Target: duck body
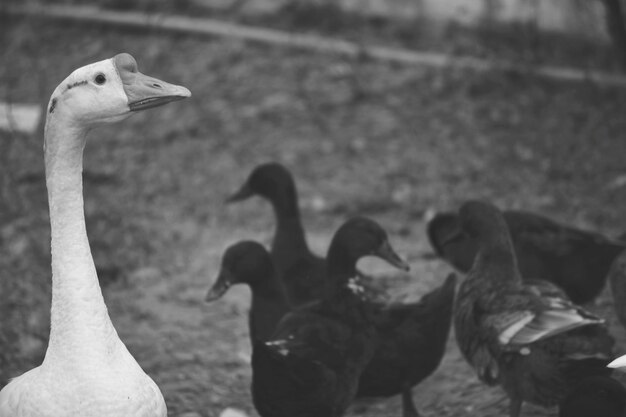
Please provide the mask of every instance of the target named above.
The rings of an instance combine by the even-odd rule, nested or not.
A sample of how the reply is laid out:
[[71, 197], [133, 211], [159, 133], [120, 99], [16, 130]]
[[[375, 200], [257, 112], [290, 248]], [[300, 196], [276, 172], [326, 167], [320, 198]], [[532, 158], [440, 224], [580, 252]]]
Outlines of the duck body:
[[410, 388], [416, 385], [434, 372], [439, 365], [444, 354], [452, 319], [452, 312], [456, 283], [456, 278], [452, 273], [443, 285], [427, 294], [417, 303], [394, 305], [384, 308], [377, 319], [377, 329], [381, 341], [372, 359], [361, 376], [357, 397], [391, 396], [404, 393], [405, 417], [414, 407], [406, 402], [410, 400]]
[[611, 289], [614, 310], [622, 326], [626, 328], [626, 251], [623, 251], [614, 261], [608, 275], [608, 279]]
[[257, 242], [251, 241], [240, 241], [228, 247], [223, 255], [221, 269], [212, 287], [205, 298], [208, 303], [221, 297], [234, 284], [247, 284], [250, 288], [252, 293], [250, 310], [248, 315], [249, 333], [252, 345], [257, 341], [266, 341], [273, 333], [277, 324], [287, 312], [292, 311], [283, 284], [276, 276], [271, 256], [263, 246]]
[[189, 91], [183, 87], [175, 86], [139, 73], [134, 58], [127, 54], [119, 54], [112, 58], [80, 68], [63, 81], [52, 94], [46, 120], [44, 149], [51, 229], [52, 293], [50, 338], [43, 363], [13, 380], [0, 391], [0, 417], [120, 417], [165, 417], [167, 413], [165, 401], [154, 381], [144, 372], [120, 340], [107, 312], [87, 237], [83, 205], [82, 182], [82, 160], [87, 132], [93, 127], [122, 120], [131, 113], [190, 96]]
[[252, 390], [255, 407], [263, 417], [323, 416], [334, 417], [342, 415], [356, 394], [360, 375], [374, 354], [378, 341], [371, 304], [366, 303], [348, 285], [351, 277], [356, 276], [356, 263], [361, 256], [377, 254], [397, 266], [407, 267], [390, 249], [384, 231], [372, 221], [361, 218], [354, 218], [345, 223], [336, 234], [329, 250], [328, 275], [323, 297], [319, 301], [297, 308], [282, 319], [270, 340], [264, 343], [257, 342], [254, 346], [252, 358], [253, 375]]
[[612, 417], [623, 417], [626, 413], [626, 388], [613, 378], [606, 376], [597, 376], [584, 379], [571, 391], [559, 405], [559, 417], [587, 417], [591, 416]]
[[[610, 266], [616, 256], [625, 249], [624, 243], [613, 240], [599, 234], [565, 226], [537, 214], [521, 211], [504, 211], [503, 215], [510, 232], [513, 245], [517, 258], [519, 271], [524, 279], [538, 279], [550, 281], [564, 289], [571, 300], [576, 303], [586, 303], [595, 298], [603, 289]], [[428, 224], [427, 231], [431, 245], [439, 256], [443, 258], [460, 271], [468, 272], [472, 266], [478, 249], [476, 241], [466, 236], [460, 236], [456, 239], [451, 237], [459, 232], [459, 216], [455, 213], [439, 213]]]
[[339, 416], [343, 414], [356, 394], [359, 376], [374, 353], [377, 334], [367, 315], [359, 298], [347, 292], [330, 299], [299, 309], [287, 315], [272, 338], [273, 344], [256, 344], [252, 356], [253, 376], [253, 397], [256, 408], [263, 417], [296, 416]]
[[463, 229], [478, 240], [480, 249], [473, 266], [460, 286], [455, 305], [454, 322], [457, 341], [462, 354], [475, 370], [479, 379], [489, 385], [500, 385], [511, 399], [510, 416], [516, 417], [520, 415], [522, 402], [526, 401], [545, 406], [556, 405], [583, 377], [608, 375], [610, 371], [606, 367], [609, 361], [614, 341], [601, 320], [571, 302], [563, 291], [552, 283], [540, 280], [523, 282], [519, 273], [506, 225], [498, 210], [487, 203], [469, 202], [462, 207], [460, 212]]

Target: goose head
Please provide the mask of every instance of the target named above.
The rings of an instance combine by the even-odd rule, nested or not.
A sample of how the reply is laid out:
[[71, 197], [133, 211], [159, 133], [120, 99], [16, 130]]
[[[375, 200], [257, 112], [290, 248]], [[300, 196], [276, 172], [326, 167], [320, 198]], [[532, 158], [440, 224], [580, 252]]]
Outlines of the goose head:
[[111, 58], [87, 65], [76, 70], [67, 77], [56, 89], [52, 95], [48, 108], [48, 116], [59, 115], [77, 124], [88, 126], [117, 122], [129, 116], [134, 112], [154, 107], [191, 96], [191, 92], [187, 88], [167, 83], [139, 72], [136, 61], [130, 54], [122, 53]]
[[270, 279], [274, 273], [272, 260], [270, 255], [266, 249], [259, 243], [252, 241], [241, 241], [227, 248], [222, 258], [222, 263], [220, 271], [212, 287], [205, 297], [205, 301], [210, 302], [217, 300], [233, 285], [238, 284], [246, 284], [253, 288], [258, 285], [262, 285], [264, 281]]

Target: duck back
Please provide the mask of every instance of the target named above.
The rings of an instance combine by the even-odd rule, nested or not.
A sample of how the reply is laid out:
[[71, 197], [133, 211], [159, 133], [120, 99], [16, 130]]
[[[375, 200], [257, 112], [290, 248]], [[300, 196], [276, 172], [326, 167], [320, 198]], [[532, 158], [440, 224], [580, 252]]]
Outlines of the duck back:
[[457, 279], [452, 273], [442, 286], [423, 296], [419, 302], [415, 303], [392, 306], [382, 311], [377, 319], [377, 327], [381, 341], [372, 360], [367, 366], [360, 379], [358, 396], [389, 396], [398, 394], [408, 386], [416, 385], [435, 371], [443, 358], [451, 324], [453, 303]]

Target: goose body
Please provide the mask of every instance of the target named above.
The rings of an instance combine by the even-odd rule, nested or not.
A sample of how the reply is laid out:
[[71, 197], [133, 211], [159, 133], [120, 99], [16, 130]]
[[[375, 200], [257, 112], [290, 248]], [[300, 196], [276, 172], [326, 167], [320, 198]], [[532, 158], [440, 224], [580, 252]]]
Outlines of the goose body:
[[[549, 281], [563, 288], [572, 301], [576, 303], [585, 303], [594, 299], [603, 289], [611, 263], [626, 247], [624, 243], [610, 239], [600, 234], [563, 225], [542, 216], [528, 212], [510, 210], [502, 213], [508, 227], [517, 259], [520, 272], [524, 279], [539, 279]], [[477, 242], [465, 235], [459, 234], [460, 227], [459, 216], [455, 213], [439, 213], [430, 220], [427, 227], [427, 232], [431, 245], [437, 254], [461, 272], [468, 272], [471, 268], [478, 249]]]
[[500, 212], [493, 206], [480, 202], [468, 202], [462, 206], [459, 217], [463, 231], [478, 242], [478, 253], [471, 269], [460, 287], [455, 304], [454, 323], [458, 345], [463, 355], [476, 372], [479, 379], [489, 385], [500, 385], [510, 398], [510, 417], [519, 417], [523, 401], [545, 406], [555, 406], [582, 378], [609, 375], [607, 368], [614, 340], [609, 334], [602, 320], [572, 303], [561, 289], [547, 281], [522, 282], [506, 223]]
[[320, 417], [337, 417], [343, 414], [356, 394], [360, 375], [373, 355], [378, 341], [377, 334], [371, 315], [371, 306], [363, 301], [350, 287], [350, 278], [356, 276], [356, 263], [362, 256], [373, 255], [381, 257], [397, 267], [409, 268], [392, 250], [385, 233], [378, 224], [363, 218], [354, 218], [345, 223], [334, 236], [328, 254], [328, 274], [325, 284], [323, 297], [318, 301], [296, 309], [280, 321], [274, 334], [268, 341], [255, 343], [252, 356], [253, 378], [252, 388], [254, 405], [262, 417]]
[[166, 417], [167, 411], [162, 394], [152, 379], [146, 375], [119, 338], [108, 315], [101, 292], [85, 228], [82, 188], [82, 157], [88, 131], [93, 127], [122, 120], [133, 112], [190, 96], [189, 90], [138, 73], [136, 61], [129, 54], [119, 54], [112, 58], [79, 68], [60, 84], [53, 93], [48, 107], [44, 143], [46, 178], [50, 208], [52, 267], [52, 295], [50, 339], [43, 363], [13, 380], [0, 391], [0, 417]]

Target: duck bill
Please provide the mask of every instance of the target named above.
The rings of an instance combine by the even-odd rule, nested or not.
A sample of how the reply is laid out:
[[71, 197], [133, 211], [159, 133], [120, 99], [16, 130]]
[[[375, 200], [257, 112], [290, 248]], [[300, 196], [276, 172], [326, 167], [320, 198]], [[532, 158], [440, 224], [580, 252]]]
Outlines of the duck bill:
[[222, 297], [230, 287], [233, 283], [232, 278], [232, 274], [227, 270], [222, 269], [219, 274], [214, 284], [207, 293], [205, 297], [205, 301], [210, 303]]
[[250, 186], [246, 183], [236, 192], [228, 197], [225, 201], [228, 204], [245, 200], [253, 196], [255, 194], [254, 193]]
[[397, 268], [409, 272], [410, 268], [409, 264], [405, 261], [394, 251], [389, 242], [386, 239], [383, 244], [375, 251], [374, 251], [373, 255], [378, 257], [386, 261], [393, 266]]
[[190, 91], [185, 87], [172, 84], [163, 81], [143, 74], [139, 72], [134, 72], [132, 76], [128, 76], [122, 79], [123, 87], [128, 99], [128, 103], [130, 111], [139, 111], [156, 107], [175, 101], [190, 97], [191, 95]]
[[444, 237], [441, 241], [439, 246], [444, 247], [450, 244], [460, 241], [464, 239], [466, 235], [464, 233], [460, 228], [456, 228], [456, 229], [450, 232], [448, 236]]
[[626, 355], [624, 355], [614, 360], [610, 363], [606, 367], [617, 369], [622, 368], [626, 368]]

